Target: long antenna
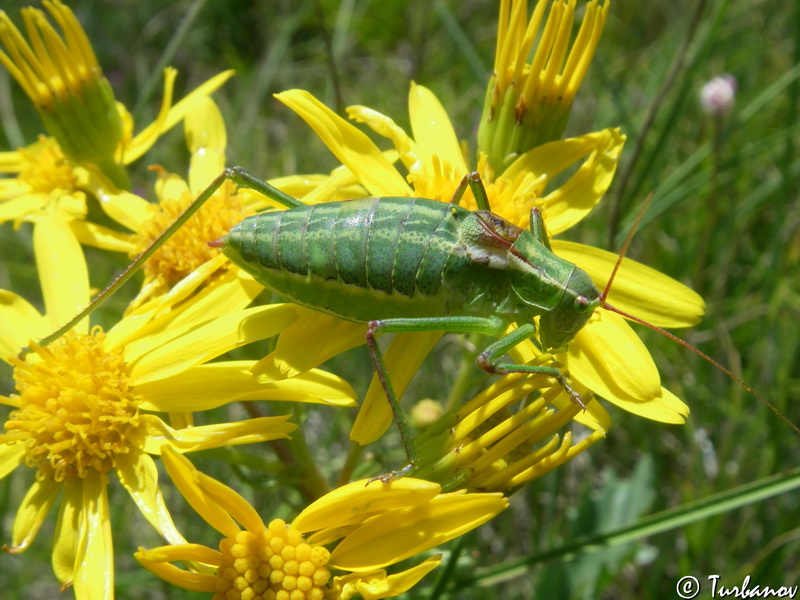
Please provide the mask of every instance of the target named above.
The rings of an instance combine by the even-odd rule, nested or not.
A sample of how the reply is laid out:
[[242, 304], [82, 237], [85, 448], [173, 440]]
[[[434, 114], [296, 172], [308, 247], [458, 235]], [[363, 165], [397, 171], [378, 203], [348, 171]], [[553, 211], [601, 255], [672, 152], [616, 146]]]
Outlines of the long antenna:
[[729, 369], [691, 344], [669, 332], [642, 319], [619, 309], [609, 304], [606, 300], [619, 268], [643, 216], [653, 197], [653, 193], [651, 192], [640, 209], [634, 222], [621, 247], [618, 257], [608, 281], [600, 297], [601, 302], [600, 306], [605, 309], [618, 314], [625, 318], [640, 324], [664, 336], [688, 349], [720, 370], [754, 396], [797, 433], [800, 434], [800, 429], [785, 416], [769, 401], [746, 383]]
[[747, 384], [730, 370], [714, 359], [707, 355], [691, 344], [669, 332], [642, 319], [625, 312], [605, 302], [601, 306], [607, 310], [618, 314], [628, 319], [643, 325], [654, 331], [659, 333], [683, 346], [716, 367], [739, 384], [758, 399], [797, 433], [800, 434], [800, 429], [785, 416], [768, 400]]
[[604, 304], [623, 259], [626, 253], [642, 219], [654, 196], [654, 192], [651, 192], [647, 197], [640, 208], [635, 220], [623, 243], [612, 271], [604, 290], [600, 297]]

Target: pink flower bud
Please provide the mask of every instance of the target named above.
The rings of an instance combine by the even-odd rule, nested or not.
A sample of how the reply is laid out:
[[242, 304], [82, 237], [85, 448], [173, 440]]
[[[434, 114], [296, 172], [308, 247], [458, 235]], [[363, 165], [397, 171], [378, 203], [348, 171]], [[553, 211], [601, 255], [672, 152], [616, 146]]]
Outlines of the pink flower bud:
[[700, 93], [700, 102], [705, 112], [710, 115], [724, 115], [730, 110], [734, 103], [737, 81], [732, 75], [726, 74], [726, 75], [714, 77], [704, 85]]

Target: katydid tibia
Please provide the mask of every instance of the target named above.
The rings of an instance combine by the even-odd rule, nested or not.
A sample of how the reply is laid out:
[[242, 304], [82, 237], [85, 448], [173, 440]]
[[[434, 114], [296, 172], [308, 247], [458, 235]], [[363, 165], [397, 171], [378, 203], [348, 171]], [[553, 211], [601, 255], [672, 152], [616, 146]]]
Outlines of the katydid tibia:
[[[583, 402], [559, 367], [500, 362], [511, 348], [535, 334], [534, 317], [538, 317], [538, 336], [544, 352], [565, 348], [598, 307], [613, 311], [664, 334], [714, 364], [766, 404], [800, 434], [800, 430], [732, 372], [692, 346], [669, 333], [611, 306], [605, 299], [633, 232], [628, 236], [606, 288], [601, 293], [584, 270], [552, 253], [540, 212], [532, 209], [529, 229], [522, 229], [491, 212], [486, 192], [477, 172], [464, 176], [449, 203], [422, 198], [386, 197], [307, 205], [237, 167], [225, 170], [141, 256], [85, 310], [39, 344], [51, 343], [97, 307], [133, 274], [168, 236], [181, 226], [227, 180], [254, 190], [288, 208], [284, 211], [265, 212], [245, 219], [221, 239], [208, 242], [262, 284], [293, 302], [346, 319], [367, 324], [366, 341], [375, 369], [393, 412], [409, 462], [405, 472], [414, 466], [415, 450], [376, 340], [380, 334], [422, 331], [474, 332], [500, 338], [480, 353], [477, 361], [481, 368], [493, 374], [524, 373], [549, 375], [582, 407]], [[479, 208], [472, 212], [459, 205], [469, 187]], [[512, 322], [519, 326], [503, 336]]]

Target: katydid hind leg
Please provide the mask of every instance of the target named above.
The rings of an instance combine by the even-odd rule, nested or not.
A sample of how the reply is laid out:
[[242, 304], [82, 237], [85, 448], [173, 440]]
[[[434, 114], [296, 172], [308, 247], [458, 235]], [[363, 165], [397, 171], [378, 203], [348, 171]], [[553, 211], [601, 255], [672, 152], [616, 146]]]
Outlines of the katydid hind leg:
[[[39, 341], [39, 346], [45, 346], [55, 341], [92, 313], [123, 286], [166, 241], [202, 207], [205, 203], [223, 184], [227, 180], [237, 180], [237, 175], [233, 169], [226, 169], [211, 182], [162, 233], [158, 235], [142, 253], [108, 286], [101, 292], [83, 309], [74, 317], [58, 329]], [[26, 347], [21, 354], [22, 358], [30, 351]]]
[[[39, 341], [39, 345], [46, 346], [59, 338], [98, 308], [128, 281], [163, 244], [168, 239], [200, 209], [227, 180], [256, 191], [289, 208], [301, 206], [302, 202], [288, 195], [266, 182], [252, 175], [239, 166], [227, 168], [210, 183], [164, 231], [155, 238], [150, 244], [119, 276], [74, 317], [61, 327]], [[24, 348], [20, 355], [24, 356], [30, 351]]]

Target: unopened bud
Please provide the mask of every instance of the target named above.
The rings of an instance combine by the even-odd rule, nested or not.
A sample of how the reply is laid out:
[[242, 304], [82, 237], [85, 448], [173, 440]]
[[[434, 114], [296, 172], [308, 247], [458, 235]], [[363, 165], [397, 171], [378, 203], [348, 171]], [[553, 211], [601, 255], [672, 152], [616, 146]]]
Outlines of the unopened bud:
[[705, 112], [710, 115], [716, 116], [720, 116], [728, 113], [734, 104], [737, 81], [732, 75], [727, 74], [722, 76], [714, 77], [704, 85], [700, 93], [700, 102]]

